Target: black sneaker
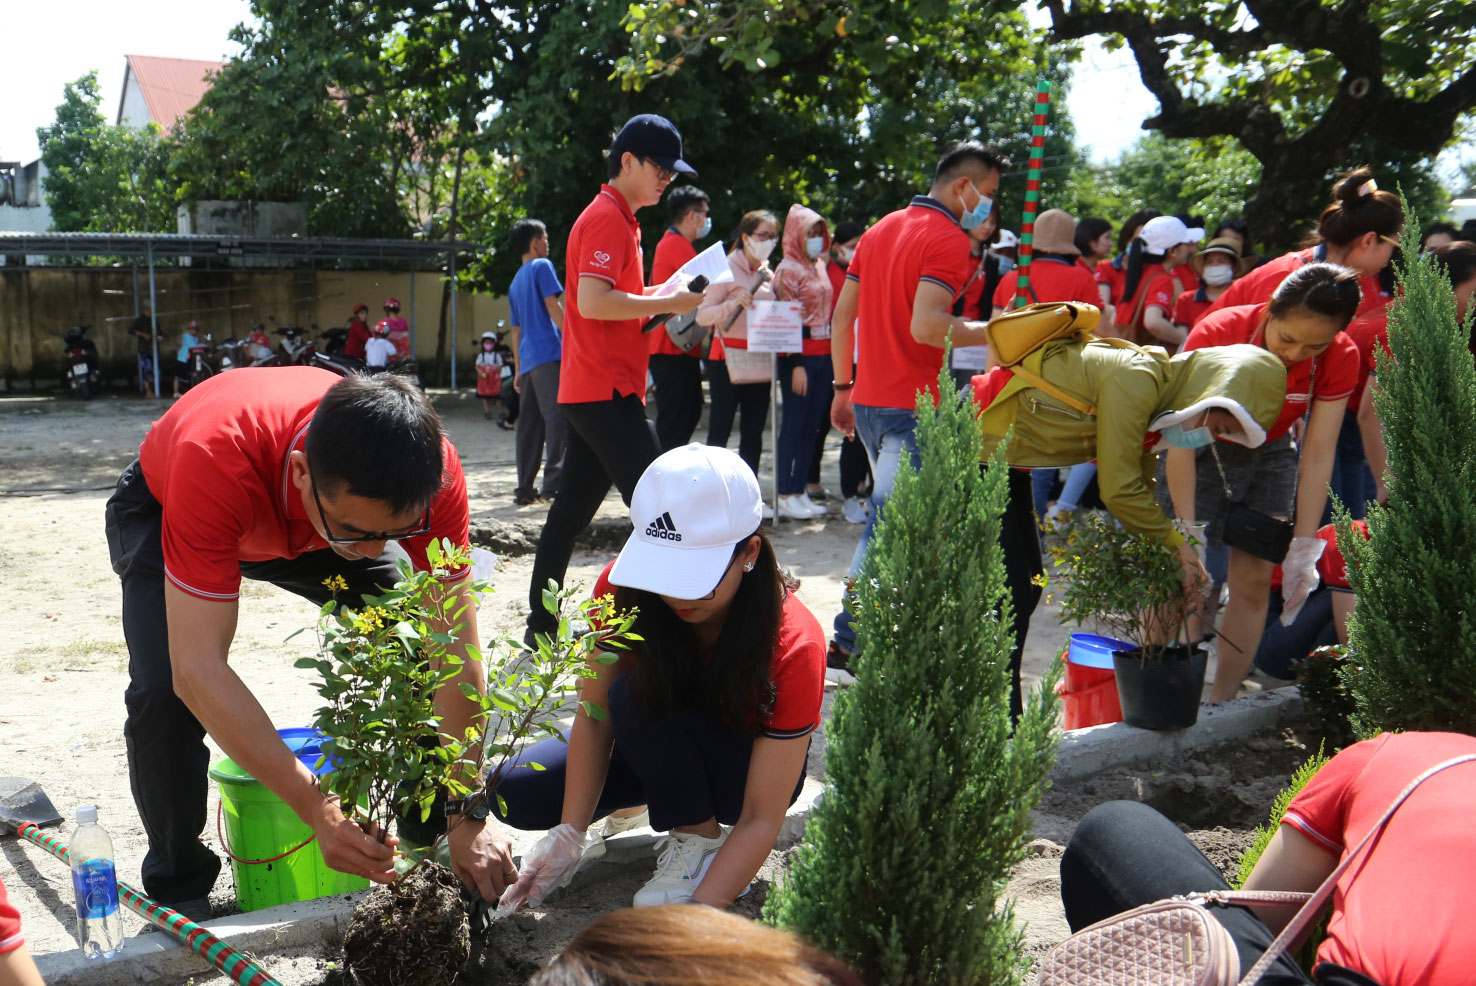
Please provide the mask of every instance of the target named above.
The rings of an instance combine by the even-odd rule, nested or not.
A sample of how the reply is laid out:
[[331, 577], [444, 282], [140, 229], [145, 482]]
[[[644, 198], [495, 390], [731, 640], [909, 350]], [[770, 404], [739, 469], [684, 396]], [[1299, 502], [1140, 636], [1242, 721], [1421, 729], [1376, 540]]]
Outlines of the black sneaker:
[[827, 652], [826, 663], [827, 667], [826, 680], [841, 685], [849, 685], [855, 683], [855, 677], [851, 670], [851, 662], [854, 656], [846, 651], [835, 641], [831, 641]]

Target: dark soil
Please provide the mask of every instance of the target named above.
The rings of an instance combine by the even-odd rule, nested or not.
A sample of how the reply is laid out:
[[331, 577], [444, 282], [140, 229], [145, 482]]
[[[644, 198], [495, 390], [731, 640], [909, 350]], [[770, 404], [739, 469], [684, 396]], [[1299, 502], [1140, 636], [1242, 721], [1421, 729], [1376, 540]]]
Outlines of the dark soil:
[[355, 910], [344, 943], [345, 962], [353, 981], [362, 986], [448, 986], [466, 964], [470, 951], [468, 911], [459, 882], [449, 868], [428, 862], [392, 886], [376, 887]]

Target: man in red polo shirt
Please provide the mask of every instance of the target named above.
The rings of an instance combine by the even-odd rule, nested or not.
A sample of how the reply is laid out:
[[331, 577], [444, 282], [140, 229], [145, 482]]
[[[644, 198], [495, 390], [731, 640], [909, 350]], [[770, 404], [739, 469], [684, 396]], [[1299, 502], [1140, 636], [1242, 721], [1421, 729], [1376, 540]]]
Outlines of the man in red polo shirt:
[[634, 210], [656, 205], [676, 174], [697, 174], [684, 160], [681, 134], [667, 119], [650, 113], [632, 117], [617, 134], [607, 155], [608, 180], [572, 226], [566, 249], [566, 305], [559, 401], [568, 428], [563, 475], [539, 540], [530, 584], [528, 629], [524, 639], [531, 647], [538, 633], [551, 633], [558, 625], [541, 600], [549, 580], [562, 584], [576, 537], [589, 525], [613, 482], [627, 504], [645, 467], [660, 454], [657, 438], [643, 411], [649, 348], [641, 327], [652, 315], [692, 312], [702, 300], [702, 293], [679, 291], [656, 298], [644, 284], [640, 230]]
[[[130, 654], [125, 733], [132, 792], [150, 842], [141, 873], [146, 894], [200, 921], [210, 916], [208, 897], [221, 863], [198, 839], [206, 820], [207, 732], [236, 763], [280, 797], [312, 830], [330, 867], [384, 883], [394, 880], [392, 847], [371, 838], [345, 816], [334, 796], [324, 796], [314, 775], [278, 738], [266, 710], [229, 664], [242, 577], [273, 583], [321, 605], [331, 597], [324, 580], [340, 575], [348, 585], [344, 598], [385, 591], [399, 578], [387, 543], [395, 540], [416, 567], [428, 568], [427, 545], [435, 538], [468, 544], [468, 504], [460, 460], [424, 395], [395, 374], [347, 378], [308, 366], [223, 373], [193, 388], [153, 425], [106, 507], [106, 530], [113, 566], [122, 581], [124, 631]], [[462, 880], [492, 901], [516, 875], [506, 837], [468, 819], [449, 835], [453, 866]], [[473, 708], [458, 686], [485, 687], [481, 663], [464, 656], [478, 642], [475, 601], [465, 596], [465, 624], [457, 634], [464, 670], [436, 695], [445, 733], [460, 736], [472, 722]], [[399, 820], [400, 835], [427, 844], [445, 827], [437, 813], [428, 825], [417, 814]], [[466, 593], [467, 569], [436, 573], [451, 593]]]
[[[650, 372], [655, 384], [656, 410], [655, 426], [662, 452], [689, 444], [701, 416], [703, 400], [700, 368], [701, 346], [685, 353], [674, 344], [663, 326], [648, 333]], [[667, 204], [671, 225], [656, 246], [649, 280], [652, 285], [662, 285], [684, 264], [697, 256], [695, 241], [711, 233], [710, 202], [707, 194], [693, 185], [677, 185], [667, 193]]]
[[[915, 196], [907, 208], [890, 213], [862, 235], [846, 274], [846, 282], [833, 312], [831, 352], [836, 384], [831, 418], [836, 429], [848, 436], [859, 435], [872, 466], [871, 512], [851, 562], [848, 578], [858, 575], [881, 508], [891, 493], [904, 451], [919, 465], [915, 440], [917, 392], [924, 389], [937, 398], [937, 381], [947, 341], [958, 347], [986, 344], [985, 322], [969, 322], [951, 312], [972, 271], [969, 230], [987, 219], [1007, 160], [983, 143], [966, 141], [953, 148], [941, 159], [928, 195]], [[837, 617], [829, 661], [832, 668], [842, 671], [856, 646], [850, 613], [843, 610]], [[853, 337], [857, 346], [855, 378], [852, 374]]]

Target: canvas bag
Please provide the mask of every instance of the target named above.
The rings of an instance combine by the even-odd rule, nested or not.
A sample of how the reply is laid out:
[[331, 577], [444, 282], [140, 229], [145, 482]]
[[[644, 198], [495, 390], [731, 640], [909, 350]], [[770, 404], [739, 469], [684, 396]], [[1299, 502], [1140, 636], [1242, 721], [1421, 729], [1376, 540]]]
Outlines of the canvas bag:
[[1029, 387], [1042, 391], [1084, 415], [1095, 417], [1098, 409], [1086, 399], [1070, 394], [1046, 380], [1038, 371], [1038, 360], [1027, 366], [1027, 359], [1038, 352], [1048, 343], [1059, 340], [1081, 343], [1099, 342], [1143, 353], [1142, 347], [1123, 339], [1097, 337], [1093, 331], [1099, 322], [1101, 313], [1095, 306], [1078, 302], [1052, 302], [1032, 304], [1003, 313], [990, 321], [985, 331], [990, 350], [999, 366], [1008, 368]]

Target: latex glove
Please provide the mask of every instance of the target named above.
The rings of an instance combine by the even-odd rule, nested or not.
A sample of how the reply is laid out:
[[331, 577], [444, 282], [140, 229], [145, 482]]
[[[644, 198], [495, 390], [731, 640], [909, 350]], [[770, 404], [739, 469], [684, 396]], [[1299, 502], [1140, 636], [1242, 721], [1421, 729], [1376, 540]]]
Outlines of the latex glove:
[[1326, 541], [1315, 538], [1294, 538], [1283, 562], [1283, 608], [1280, 620], [1283, 626], [1290, 626], [1310, 594], [1320, 581], [1316, 565], [1326, 547]]
[[561, 824], [547, 832], [524, 858], [518, 880], [503, 892], [494, 918], [500, 919], [511, 914], [523, 904], [533, 907], [539, 906], [550, 892], [568, 885], [584, 860], [595, 858], [604, 854], [603, 841], [596, 835], [568, 824]]

